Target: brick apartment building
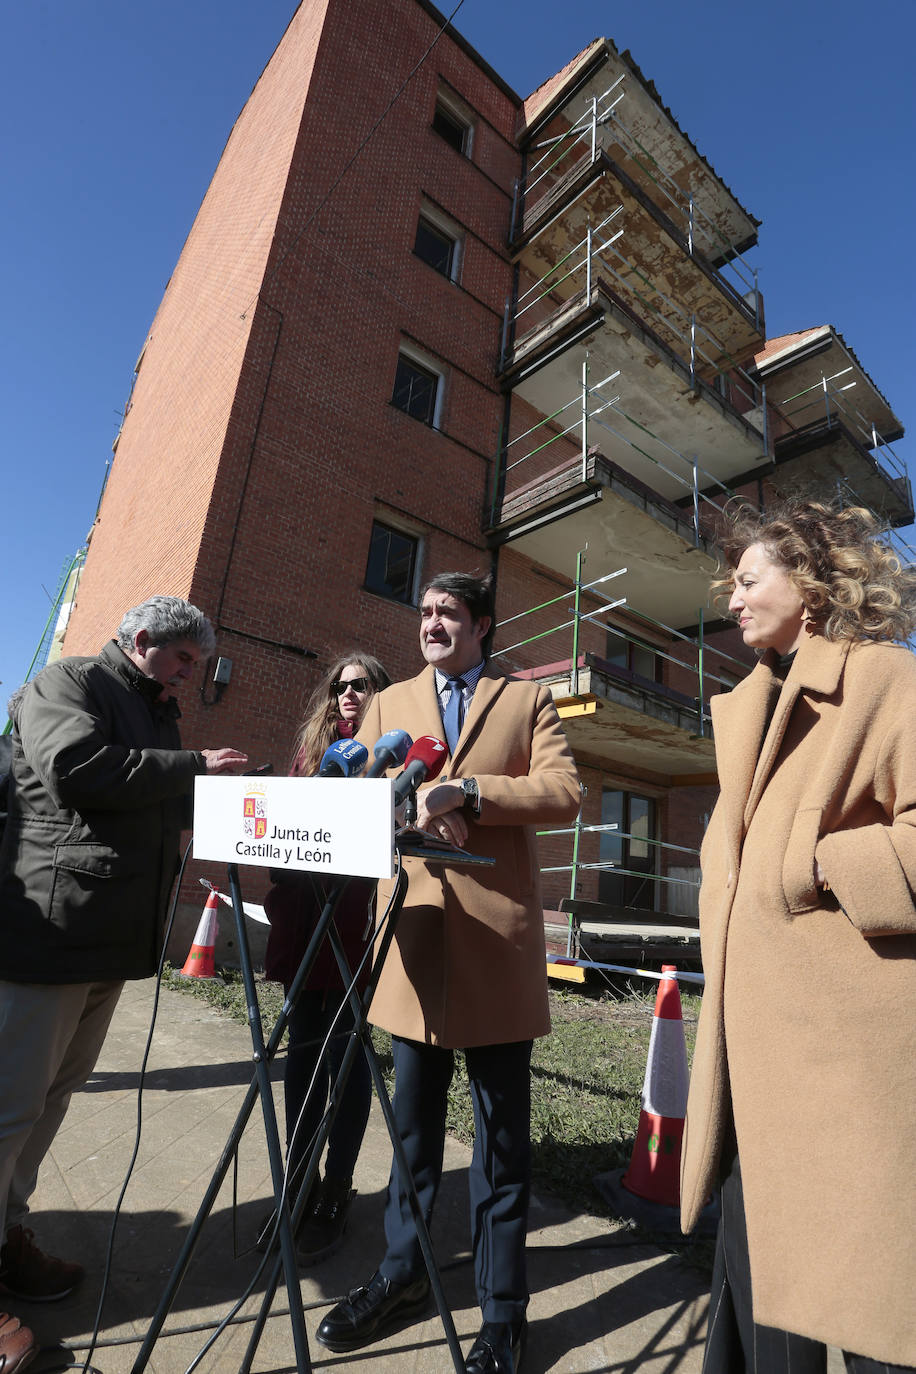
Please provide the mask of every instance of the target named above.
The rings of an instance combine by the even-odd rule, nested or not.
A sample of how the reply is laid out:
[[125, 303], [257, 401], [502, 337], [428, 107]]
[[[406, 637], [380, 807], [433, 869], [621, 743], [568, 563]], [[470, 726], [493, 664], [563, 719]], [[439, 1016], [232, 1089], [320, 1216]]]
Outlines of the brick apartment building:
[[[303, 0], [234, 126], [146, 340], [65, 640], [65, 652], [95, 651], [125, 608], [158, 591], [185, 595], [210, 613], [233, 676], [221, 695], [210, 680], [184, 716], [189, 744], [234, 743], [283, 770], [306, 697], [332, 656], [352, 645], [377, 653], [395, 678], [418, 671], [416, 596], [424, 579], [441, 569], [496, 570], [501, 627], [495, 644], [504, 668], [550, 682], [587, 787], [579, 829], [544, 841], [545, 893], [551, 908], [574, 895], [586, 917], [688, 916], [695, 910], [696, 850], [716, 791], [707, 699], [745, 674], [749, 656], [707, 599], [716, 560], [711, 521], [732, 491], [759, 501], [788, 490], [844, 491], [900, 527], [914, 519], [909, 480], [889, 445], [903, 433], [897, 417], [841, 336], [829, 325], [767, 340], [762, 303], [747, 257], [759, 224], [699, 153], [629, 56], [600, 38], [522, 100], [425, 0]], [[193, 876], [184, 893], [189, 917], [200, 911]]]

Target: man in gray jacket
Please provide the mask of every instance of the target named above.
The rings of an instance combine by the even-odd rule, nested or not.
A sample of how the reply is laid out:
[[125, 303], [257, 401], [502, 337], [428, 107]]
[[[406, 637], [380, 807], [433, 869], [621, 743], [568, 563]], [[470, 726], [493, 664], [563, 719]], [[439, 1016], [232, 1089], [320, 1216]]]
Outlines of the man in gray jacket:
[[[47, 667], [24, 688], [15, 705], [9, 813], [0, 854], [0, 1240], [0, 1293], [44, 1302], [65, 1296], [84, 1275], [81, 1266], [42, 1253], [25, 1223], [39, 1168], [64, 1117], [71, 1095], [92, 1072], [125, 979], [145, 978], [156, 971], [161, 954], [166, 908], [178, 866], [180, 830], [188, 825], [194, 776], [242, 771], [248, 757], [234, 749], [182, 750], [177, 722], [180, 712], [171, 691], [190, 677], [199, 659], [212, 653], [215, 633], [205, 615], [181, 598], [158, 596], [126, 613], [116, 636], [96, 657], [67, 657]], [[5, 1352], [0, 1313], [0, 1358], [13, 1355], [4, 1370], [22, 1365], [21, 1337]]]

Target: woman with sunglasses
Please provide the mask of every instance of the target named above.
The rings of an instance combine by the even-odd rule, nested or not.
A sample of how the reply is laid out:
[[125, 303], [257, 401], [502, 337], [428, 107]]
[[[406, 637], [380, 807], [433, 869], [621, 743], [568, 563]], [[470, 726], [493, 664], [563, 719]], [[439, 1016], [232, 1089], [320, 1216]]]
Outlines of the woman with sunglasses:
[[[289, 1015], [289, 1040], [284, 1082], [290, 1200], [292, 1206], [339, 1071], [354, 1022], [348, 1008], [336, 1022], [326, 1053], [321, 1050], [344, 996], [344, 985], [329, 942], [323, 942], [297, 1002]], [[352, 1175], [365, 1130], [371, 1102], [371, 1078], [364, 1054], [356, 1055], [329, 1135], [324, 1175], [317, 1174], [295, 1239], [299, 1263], [311, 1264], [331, 1254], [341, 1241], [352, 1199]], [[389, 685], [389, 677], [376, 657], [354, 651], [338, 658], [313, 693], [295, 743], [289, 776], [315, 776], [326, 749], [336, 741], [354, 736], [374, 694]], [[282, 983], [288, 993], [326, 899], [327, 879], [311, 873], [280, 871], [264, 902], [271, 925], [265, 960], [266, 977]], [[351, 879], [336, 909], [335, 920], [351, 971], [357, 970], [367, 950], [375, 883], [366, 879]], [[371, 960], [367, 958], [357, 985], [365, 985]], [[262, 1229], [261, 1244], [270, 1236], [266, 1227]]]

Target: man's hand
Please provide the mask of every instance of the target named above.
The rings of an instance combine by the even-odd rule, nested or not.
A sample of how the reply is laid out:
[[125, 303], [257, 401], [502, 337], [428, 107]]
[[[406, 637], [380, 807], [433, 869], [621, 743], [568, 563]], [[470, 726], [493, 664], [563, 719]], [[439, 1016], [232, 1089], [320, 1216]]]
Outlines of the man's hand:
[[468, 829], [462, 810], [464, 803], [464, 794], [459, 784], [450, 782], [433, 785], [417, 792], [417, 814], [416, 827], [457, 846], [463, 846], [468, 836]]
[[205, 758], [208, 775], [231, 774], [240, 773], [248, 762], [248, 755], [231, 748], [205, 749], [200, 751]]

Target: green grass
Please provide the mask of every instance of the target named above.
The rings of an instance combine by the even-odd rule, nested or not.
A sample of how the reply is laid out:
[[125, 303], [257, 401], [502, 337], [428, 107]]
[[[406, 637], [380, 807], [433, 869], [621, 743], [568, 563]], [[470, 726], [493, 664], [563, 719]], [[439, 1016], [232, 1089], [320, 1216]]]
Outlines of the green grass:
[[[532, 1124], [533, 1178], [536, 1187], [552, 1192], [574, 1210], [607, 1217], [611, 1213], [592, 1181], [595, 1175], [629, 1164], [638, 1122], [656, 985], [636, 991], [621, 987], [583, 991], [550, 990], [553, 1033], [535, 1042], [532, 1061]], [[166, 985], [203, 999], [226, 1015], [248, 1024], [241, 975], [224, 971], [225, 985], [180, 979], [167, 966]], [[467, 1144], [473, 1140], [473, 1118], [461, 1053], [449, 1095], [447, 1123], [450, 1133]], [[266, 1036], [283, 1005], [280, 986], [258, 978], [258, 996]], [[688, 1057], [692, 1056], [700, 996], [681, 994]], [[372, 1037], [389, 1090], [393, 1092], [393, 1069], [388, 1034], [375, 1030]]]

